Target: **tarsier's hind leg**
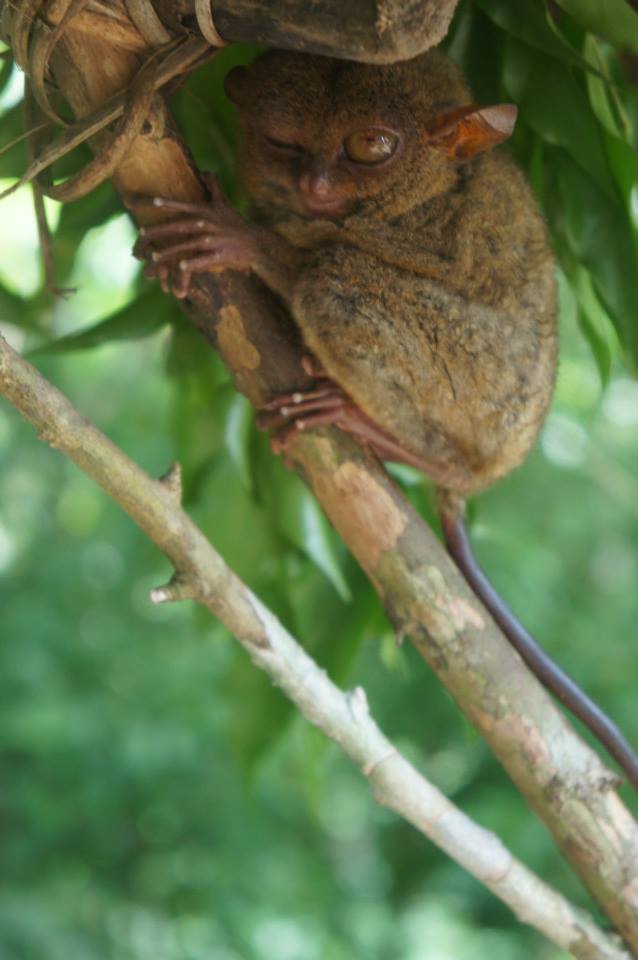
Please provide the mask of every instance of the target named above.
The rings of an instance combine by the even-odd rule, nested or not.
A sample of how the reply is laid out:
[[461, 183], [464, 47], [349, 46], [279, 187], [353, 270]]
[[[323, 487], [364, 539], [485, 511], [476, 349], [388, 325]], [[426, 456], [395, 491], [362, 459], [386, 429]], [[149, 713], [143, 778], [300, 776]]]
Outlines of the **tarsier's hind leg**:
[[[279, 395], [266, 405], [258, 416], [258, 427], [274, 431], [271, 443], [274, 452], [281, 452], [302, 432], [316, 426], [335, 426], [364, 440], [380, 458], [386, 459], [386, 445], [394, 442], [362, 412], [339, 386], [328, 378], [322, 377], [312, 390]], [[395, 458], [399, 459], [405, 453], [396, 445]]]
[[439, 351], [432, 350], [432, 343], [451, 339], [441, 319], [443, 306], [439, 289], [430, 279], [413, 277], [344, 244], [320, 250], [295, 284], [291, 307], [307, 348], [320, 360], [331, 380], [347, 389], [349, 404], [336, 414], [333, 424], [364, 439], [380, 458], [408, 464], [428, 474], [437, 485], [465, 494], [484, 487], [485, 458], [482, 442], [477, 443], [474, 410], [463, 408], [465, 382], [453, 381]]
[[314, 427], [332, 425], [364, 441], [381, 460], [406, 464], [422, 471], [432, 477], [438, 485], [444, 486], [447, 472], [440, 465], [417, 456], [407, 449], [369, 418], [335, 382], [323, 376], [316, 384], [313, 390], [280, 395], [267, 404], [259, 415], [257, 423], [260, 428], [274, 431], [271, 442], [274, 452], [281, 453], [302, 432]]

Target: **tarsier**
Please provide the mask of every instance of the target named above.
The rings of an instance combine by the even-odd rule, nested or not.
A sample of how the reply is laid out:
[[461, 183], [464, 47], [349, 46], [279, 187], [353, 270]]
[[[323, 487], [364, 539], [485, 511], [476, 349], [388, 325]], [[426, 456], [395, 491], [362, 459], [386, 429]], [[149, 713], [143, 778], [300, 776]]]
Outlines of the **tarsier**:
[[156, 198], [155, 203], [183, 216], [142, 231], [137, 253], [149, 260], [147, 272], [180, 297], [187, 297], [192, 275], [201, 271], [251, 270], [285, 302], [301, 331], [316, 381], [314, 390], [274, 399], [261, 422], [273, 430], [273, 448], [281, 451], [303, 429], [330, 423], [361, 438], [381, 459], [411, 463], [432, 477], [439, 491], [443, 529], [448, 547], [468, 580], [533, 671], [598, 737], [638, 789], [638, 760], [616, 727], [545, 653], [510, 613], [475, 563], [462, 522], [464, 500], [517, 467], [534, 444], [547, 411], [555, 379], [557, 348], [554, 266], [544, 222], [525, 178], [506, 154], [492, 148], [512, 134], [517, 108], [508, 104], [477, 108], [458, 68], [439, 51], [431, 51], [410, 61], [389, 66], [373, 66], [285, 52], [269, 52], [248, 68], [234, 68], [226, 78], [226, 92], [239, 110], [240, 138], [238, 176], [252, 203], [253, 222], [245, 222], [226, 202], [211, 179], [211, 205], [193, 205]]

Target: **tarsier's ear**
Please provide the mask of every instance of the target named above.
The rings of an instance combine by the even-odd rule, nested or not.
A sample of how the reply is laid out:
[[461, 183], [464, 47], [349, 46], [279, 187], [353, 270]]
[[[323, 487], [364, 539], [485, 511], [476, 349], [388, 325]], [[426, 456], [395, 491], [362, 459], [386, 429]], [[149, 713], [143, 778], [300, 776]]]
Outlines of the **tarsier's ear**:
[[451, 159], [468, 159], [502, 142], [512, 135], [518, 111], [514, 104], [499, 104], [494, 106], [480, 107], [473, 105], [459, 108], [438, 116], [428, 131], [428, 141], [434, 145], [439, 146], [446, 151]]
[[230, 70], [224, 80], [224, 88], [227, 96], [234, 104], [239, 105], [242, 101], [248, 74], [248, 68], [241, 66], [237, 66]]

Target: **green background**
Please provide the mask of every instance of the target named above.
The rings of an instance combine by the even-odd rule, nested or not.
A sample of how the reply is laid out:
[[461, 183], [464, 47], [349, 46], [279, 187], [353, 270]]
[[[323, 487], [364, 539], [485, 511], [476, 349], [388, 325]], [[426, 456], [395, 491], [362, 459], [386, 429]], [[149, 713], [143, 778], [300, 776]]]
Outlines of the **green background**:
[[[0, 410], [0, 958], [10, 960], [266, 960], [503, 960], [562, 956], [407, 825], [375, 805], [365, 782], [336, 749], [301, 720], [220, 626], [188, 603], [155, 608], [147, 595], [170, 576], [169, 565], [97, 487], [51, 449], [3, 402]], [[482, 0], [460, 5], [448, 45], [465, 67], [481, 103], [515, 100], [522, 110], [512, 148], [529, 173], [547, 214], [559, 263], [562, 351], [556, 398], [539, 444], [524, 466], [473, 504], [472, 537], [486, 570], [520, 618], [637, 744], [636, 667], [638, 488], [638, 385], [632, 377], [638, 348], [636, 135], [638, 97], [616, 43], [638, 52], [638, 30], [624, 3], [562, 2], [571, 13], [549, 20], [542, 2]], [[362, 683], [381, 727], [456, 804], [500, 836], [522, 860], [574, 900], [595, 909], [533, 815], [409, 644], [398, 647], [375, 595], [300, 483], [274, 458], [215, 356], [153, 285], [141, 279], [130, 251], [135, 236], [109, 185], [63, 210], [50, 205], [58, 281], [77, 293], [55, 301], [43, 290], [28, 190], [0, 203], [0, 328], [73, 402], [155, 477], [178, 458], [184, 466], [187, 508], [225, 557], [343, 687]], [[232, 197], [232, 113], [219, 88], [228, 63], [251, 56], [251, 50], [233, 48], [190, 80], [172, 101], [200, 167], [217, 170]], [[20, 132], [19, 77], [3, 69], [1, 142]], [[433, 512], [429, 482], [408, 469], [396, 471], [408, 495], [427, 517]], [[26, 164], [19, 146], [0, 156], [0, 177], [16, 177]], [[86, 159], [79, 154], [60, 166], [62, 176]]]

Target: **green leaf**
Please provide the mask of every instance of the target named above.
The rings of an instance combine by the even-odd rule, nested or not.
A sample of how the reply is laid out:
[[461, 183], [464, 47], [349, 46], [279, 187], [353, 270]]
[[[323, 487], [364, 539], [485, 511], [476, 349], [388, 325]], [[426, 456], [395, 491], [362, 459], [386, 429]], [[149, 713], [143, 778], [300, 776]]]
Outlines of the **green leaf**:
[[110, 217], [121, 211], [121, 203], [111, 183], [106, 181], [86, 196], [72, 203], [62, 205], [59, 220], [52, 239], [56, 279], [61, 286], [71, 277], [73, 267], [78, 250], [88, 231], [94, 227], [105, 225]]
[[230, 737], [240, 766], [247, 777], [254, 775], [259, 764], [277, 744], [296, 712], [294, 705], [262, 672], [257, 670], [247, 659], [237, 660], [225, 683], [225, 687], [230, 703], [235, 704], [228, 721]]
[[1, 283], [0, 285], [0, 323], [9, 323], [19, 327], [24, 327], [25, 313], [31, 313], [29, 301], [6, 289]]
[[[0, 126], [1, 133], [0, 138], [0, 178], [20, 178], [27, 164], [27, 157], [25, 141], [21, 140], [16, 141], [24, 132], [23, 106], [20, 102], [2, 115]], [[14, 144], [7, 151], [6, 146], [10, 143]]]
[[[228, 461], [228, 453], [224, 441], [225, 424], [236, 395], [227, 371], [216, 352], [208, 347], [201, 334], [178, 313], [174, 314], [170, 299], [165, 297], [172, 321], [171, 334], [166, 362], [167, 375], [173, 382], [171, 428], [173, 446], [184, 471], [184, 504], [196, 503], [204, 495], [203, 491], [212, 471], [216, 469], [221, 459]], [[249, 487], [240, 482], [242, 497]], [[236, 461], [230, 465], [237, 470]]]
[[580, 37], [572, 42], [558, 26], [553, 16], [542, 8], [536, 0], [520, 0], [516, 5], [506, 0], [475, 0], [489, 18], [506, 33], [544, 54], [553, 57], [567, 65], [578, 67], [589, 73], [604, 77], [595, 65], [589, 62], [580, 52]]
[[165, 314], [168, 307], [170, 317], [173, 322], [172, 336], [166, 362], [167, 372], [169, 376], [178, 378], [195, 374], [203, 381], [216, 386], [230, 382], [230, 375], [216, 352], [206, 345], [206, 341], [200, 332], [179, 313], [175, 312], [173, 302], [163, 294], [162, 299]]
[[561, 146], [606, 190], [613, 192], [614, 188], [608, 168], [599, 128], [585, 93], [567, 66], [510, 38], [505, 47], [504, 82], [508, 93], [519, 106], [522, 120], [529, 125], [547, 142]]
[[588, 35], [585, 40], [584, 53], [588, 63], [595, 67], [603, 77], [588, 73], [586, 77], [589, 97], [593, 109], [600, 123], [612, 134], [630, 143], [634, 142], [635, 132], [631, 118], [623, 103], [615, 84], [612, 80], [606, 56], [601, 44], [595, 37]]
[[638, 362], [638, 260], [632, 232], [626, 211], [620, 201], [614, 202], [570, 159], [563, 156], [562, 161], [556, 160], [564, 218], [559, 228], [574, 256], [590, 271], [595, 290], [611, 316], [623, 346], [635, 366]]
[[[199, 488], [197, 502], [189, 503], [189, 511], [231, 567], [286, 624], [291, 624], [292, 616], [290, 597], [291, 587], [285, 576], [285, 563], [294, 555], [277, 529], [268, 508], [258, 504], [239, 480], [236, 466], [222, 453], [211, 466]], [[214, 419], [216, 411], [210, 410], [210, 420]]]
[[0, 92], [2, 92], [12, 75], [14, 65], [11, 56], [6, 55], [0, 58]]
[[313, 496], [296, 475], [284, 468], [281, 473], [274, 498], [276, 517], [279, 529], [288, 537], [291, 542], [305, 553], [326, 576], [342, 599], [348, 601], [351, 597], [350, 591], [341, 570], [336, 545], [336, 537]]
[[557, 272], [557, 283], [561, 322], [572, 326], [575, 320], [580, 327], [592, 351], [603, 387], [608, 384], [611, 372], [612, 358], [618, 351], [618, 342], [610, 319], [596, 295], [589, 272], [572, 259], [569, 268], [569, 277], [559, 268]]
[[623, 0], [557, 0], [558, 5], [571, 16], [588, 31], [605, 39], [618, 47], [638, 53], [638, 14]]
[[57, 354], [92, 348], [111, 342], [144, 338], [150, 336], [166, 323], [166, 315], [161, 306], [164, 296], [158, 287], [153, 287], [111, 316], [88, 328], [43, 344], [30, 351], [30, 355]]
[[85, 196], [71, 203], [62, 205], [59, 222], [56, 233], [56, 241], [63, 239], [78, 244], [87, 232], [94, 227], [104, 225], [109, 218], [117, 213], [122, 212], [122, 204], [111, 182], [108, 181], [100, 185]]
[[224, 421], [224, 439], [225, 445], [246, 489], [252, 490], [252, 475], [250, 463], [250, 447], [254, 432], [254, 409], [245, 397], [238, 393], [234, 392]]
[[345, 555], [343, 562], [348, 574], [348, 581], [352, 586], [352, 598], [346, 602], [335, 599], [332, 586], [315, 566], [306, 561], [295, 581], [291, 596], [295, 617], [295, 632], [303, 641], [305, 647], [310, 650], [314, 658], [324, 666], [337, 683], [347, 683], [353, 662], [364, 640], [377, 636], [389, 628], [381, 603], [364, 574], [351, 555]]
[[[242, 486], [243, 494], [253, 496], [254, 488], [251, 459], [251, 447], [255, 436], [254, 411], [249, 402], [228, 382], [215, 382], [214, 368], [211, 363], [204, 372], [198, 370], [181, 377], [175, 395], [173, 426], [174, 442], [178, 457], [185, 469], [185, 503], [198, 500], [209, 473], [224, 458], [230, 457]], [[213, 350], [208, 350], [209, 357], [214, 358]]]
[[605, 143], [609, 166], [612, 173], [629, 211], [629, 217], [631, 221], [631, 209], [630, 211], [632, 189], [636, 186], [637, 178], [638, 161], [635, 150], [623, 140], [618, 139], [610, 134], [605, 134]]
[[337, 550], [338, 538], [328, 523], [312, 495], [297, 476], [285, 467], [283, 462], [262, 445], [261, 454], [256, 462], [259, 473], [259, 491], [267, 511], [272, 518], [277, 528], [289, 541], [306, 554], [329, 580], [343, 600], [350, 600], [351, 594], [342, 572]]
[[566, 42], [552, 30], [545, 16], [543, 9], [536, 0], [517, 0], [516, 4], [508, 0], [473, 0], [494, 23], [507, 33], [546, 54], [568, 63], [583, 63], [582, 57]]
[[575, 289], [577, 294], [579, 308], [578, 315], [578, 322], [592, 350], [599, 372], [603, 388], [609, 383], [613, 357], [618, 351], [617, 347], [618, 341], [610, 318], [596, 293], [591, 275], [586, 269], [581, 267], [577, 272]]
[[462, 10], [447, 50], [450, 56], [471, 80], [473, 93], [479, 103], [497, 103], [501, 95], [501, 57], [504, 35], [482, 11], [473, 5]]
[[236, 109], [226, 97], [223, 86], [224, 77], [232, 67], [249, 62], [258, 53], [260, 48], [237, 43], [227, 47], [205, 65], [192, 73], [184, 86], [171, 99], [171, 106], [177, 115], [181, 130], [199, 168], [218, 173], [227, 196], [237, 201], [237, 186], [234, 175], [234, 160], [232, 147], [235, 141]]

